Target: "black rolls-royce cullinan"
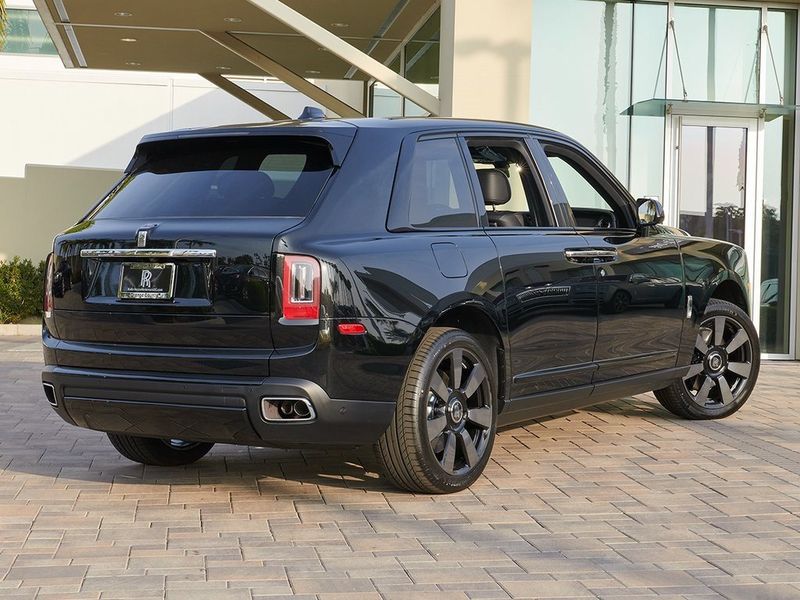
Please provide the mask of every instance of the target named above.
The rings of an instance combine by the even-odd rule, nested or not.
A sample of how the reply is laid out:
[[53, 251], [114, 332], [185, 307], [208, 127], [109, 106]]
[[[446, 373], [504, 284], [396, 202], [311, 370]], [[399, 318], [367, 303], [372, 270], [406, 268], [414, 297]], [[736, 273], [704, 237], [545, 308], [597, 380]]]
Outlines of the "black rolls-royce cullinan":
[[387, 477], [399, 487], [436, 494], [464, 489], [478, 478], [489, 459], [497, 428], [651, 390], [668, 411], [689, 419], [723, 418], [741, 408], [753, 389], [759, 369], [759, 342], [748, 315], [748, 275], [744, 250], [726, 242], [691, 237], [663, 224], [662, 206], [653, 198], [635, 200], [598, 160], [576, 142], [553, 131], [517, 124], [453, 119], [335, 120], [315, 119], [173, 132], [143, 138], [120, 182], [79, 223], [57, 236], [48, 262], [44, 302], [44, 394], [57, 413], [70, 424], [105, 432], [124, 457], [150, 465], [184, 465], [202, 458], [215, 442], [276, 447], [373, 446]]

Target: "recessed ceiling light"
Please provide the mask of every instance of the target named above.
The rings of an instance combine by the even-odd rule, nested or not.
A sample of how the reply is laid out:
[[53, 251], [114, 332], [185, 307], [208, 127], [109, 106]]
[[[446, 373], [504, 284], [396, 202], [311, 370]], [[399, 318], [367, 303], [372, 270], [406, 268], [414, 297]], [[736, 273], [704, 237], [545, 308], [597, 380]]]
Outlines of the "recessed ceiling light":
[[141, 66], [141, 63], [140, 62], [132, 61], [128, 61], [124, 63], [127, 66], [136, 67]]
[[241, 23], [243, 19], [236, 17], [228, 17], [224, 18], [225, 23], [226, 22], [233, 23]]
[[331, 27], [338, 28], [346, 28], [350, 26], [348, 23], [338, 22], [333, 22], [335, 23], [331, 23]]
[[133, 43], [139, 41], [135, 38], [121, 38], [120, 42], [121, 41], [127, 43]]
[[230, 71], [231, 69], [231, 67], [227, 66], [217, 66], [216, 69], [222, 71]]
[[331, 51], [327, 48], [323, 47], [318, 47], [317, 50], [321, 52], [329, 52]]
[[132, 15], [132, 13], [126, 12], [115, 12], [114, 15], [118, 17], [131, 17]]
[[315, 75], [320, 74], [320, 71], [318, 70], [305, 70], [305, 73], [311, 75]]

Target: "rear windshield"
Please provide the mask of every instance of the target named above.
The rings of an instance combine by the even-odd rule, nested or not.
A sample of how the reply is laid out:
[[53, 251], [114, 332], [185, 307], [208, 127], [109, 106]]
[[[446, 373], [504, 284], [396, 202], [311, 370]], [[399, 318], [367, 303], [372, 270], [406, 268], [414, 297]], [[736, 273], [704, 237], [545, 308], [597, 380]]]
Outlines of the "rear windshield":
[[145, 161], [101, 202], [90, 218], [95, 219], [136, 218], [266, 216], [306, 217], [333, 169], [330, 149], [323, 140], [292, 137], [263, 136], [247, 138], [221, 138], [159, 142], [145, 148]]

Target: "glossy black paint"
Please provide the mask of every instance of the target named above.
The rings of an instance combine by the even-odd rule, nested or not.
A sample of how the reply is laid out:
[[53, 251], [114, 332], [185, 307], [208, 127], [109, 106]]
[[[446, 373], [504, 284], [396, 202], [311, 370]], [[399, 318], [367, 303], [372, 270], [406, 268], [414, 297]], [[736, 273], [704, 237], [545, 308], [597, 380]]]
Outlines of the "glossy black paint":
[[[163, 219], [153, 229], [147, 247], [215, 249], [216, 259], [176, 259], [179, 285], [175, 302], [123, 302], [112, 293], [120, 275], [118, 260], [80, 258], [82, 248], [136, 248], [136, 231], [153, 223], [136, 220], [84, 220], [55, 238], [55, 312], [45, 320], [45, 382], [53, 384], [62, 403], [57, 411], [71, 423], [102, 430], [129, 431], [144, 435], [267, 445], [362, 444], [376, 440], [388, 424], [410, 360], [425, 332], [435, 324], [457, 325], [497, 345], [501, 426], [663, 386], [682, 375], [688, 365], [703, 308], [720, 290], [746, 304], [746, 266], [742, 249], [723, 242], [692, 238], [664, 226], [638, 227], [635, 202], [615, 179], [580, 146], [553, 132], [516, 124], [433, 119], [294, 122], [167, 134], [145, 138], [129, 168], [135, 169], [151, 145], [178, 136], [313, 135], [329, 141], [337, 168], [307, 218]], [[530, 151], [553, 221], [551, 228], [488, 228], [480, 190], [471, 182], [480, 227], [460, 230], [390, 230], [386, 223], [403, 171], [402, 144], [428, 133], [512, 138]], [[623, 208], [614, 229], [579, 227], [539, 143], [550, 140], [567, 144], [597, 166], [599, 176]], [[320, 325], [287, 326], [279, 322], [280, 287], [276, 273], [276, 254], [314, 255], [322, 265]], [[287, 393], [287, 388], [319, 404], [318, 418], [310, 424], [265, 424], [258, 412], [259, 395]], [[576, 249], [614, 250], [617, 257], [607, 262], [575, 262], [564, 252]], [[174, 425], [201, 414], [207, 428], [195, 435]], [[345, 337], [336, 328], [342, 322], [364, 324], [366, 335]], [[230, 412], [214, 426], [216, 407]], [[694, 310], [687, 319], [687, 298], [691, 296]]]

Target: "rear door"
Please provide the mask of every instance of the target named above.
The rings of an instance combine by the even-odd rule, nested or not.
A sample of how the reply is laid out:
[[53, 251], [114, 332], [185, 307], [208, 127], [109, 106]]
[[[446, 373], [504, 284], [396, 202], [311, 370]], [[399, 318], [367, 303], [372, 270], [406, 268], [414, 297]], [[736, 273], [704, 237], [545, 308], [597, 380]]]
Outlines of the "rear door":
[[54, 246], [54, 311], [46, 324], [58, 340], [58, 363], [65, 366], [89, 366], [121, 369], [265, 376], [273, 345], [270, 330], [273, 238], [303, 221], [334, 172], [332, 153], [325, 139], [293, 136], [255, 136], [168, 140], [140, 146], [132, 170], [84, 220], [56, 238]]
[[[556, 214], [561, 208], [551, 206], [524, 137], [475, 135], [464, 137], [472, 166], [473, 184], [479, 192], [485, 230], [498, 249], [504, 282], [504, 293], [498, 301], [506, 317], [510, 343], [512, 386], [510, 397], [515, 400], [543, 392], [590, 385], [594, 368], [592, 361], [596, 334], [595, 276], [592, 265], [573, 262], [567, 259], [569, 252], [585, 250], [588, 243], [570, 226], [557, 222]], [[508, 197], [491, 197], [497, 187], [509, 190]]]
[[598, 367], [593, 382], [600, 382], [675, 366], [685, 311], [683, 268], [679, 249], [673, 236], [657, 227], [638, 229], [634, 202], [618, 182], [591, 156], [578, 146], [562, 140], [543, 138], [541, 142], [543, 168], [551, 173], [548, 179], [551, 195], [565, 199], [576, 223], [576, 230], [587, 242], [594, 255], [592, 259], [597, 285], [598, 329], [594, 359]]

